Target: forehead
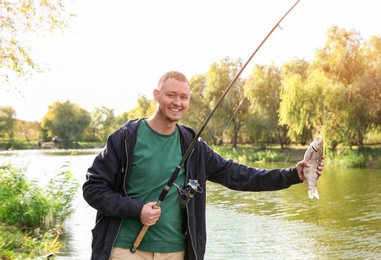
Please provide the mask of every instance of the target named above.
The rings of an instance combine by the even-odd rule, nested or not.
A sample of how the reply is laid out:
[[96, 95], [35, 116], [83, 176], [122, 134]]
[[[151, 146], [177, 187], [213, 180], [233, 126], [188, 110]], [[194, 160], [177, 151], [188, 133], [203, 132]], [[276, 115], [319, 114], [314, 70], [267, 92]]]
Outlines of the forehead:
[[163, 82], [163, 83], [161, 86], [161, 90], [164, 91], [178, 92], [188, 94], [190, 93], [190, 88], [187, 82], [180, 81], [174, 78], [170, 78]]

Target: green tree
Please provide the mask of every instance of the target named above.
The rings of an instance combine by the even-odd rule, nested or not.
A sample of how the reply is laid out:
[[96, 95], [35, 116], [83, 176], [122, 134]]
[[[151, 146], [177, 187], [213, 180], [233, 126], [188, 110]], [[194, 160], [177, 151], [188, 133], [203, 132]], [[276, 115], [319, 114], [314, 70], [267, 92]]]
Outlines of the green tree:
[[[209, 114], [211, 110], [205, 97], [205, 90], [207, 87], [207, 74], [196, 74], [189, 79], [191, 90], [191, 96], [190, 103], [187, 114], [181, 118], [181, 123], [189, 126], [196, 130], [200, 129], [206, 118]], [[204, 132], [202, 135], [205, 140], [210, 139], [208, 132]]]
[[302, 144], [306, 144], [308, 140], [314, 139], [315, 134], [314, 131], [318, 132], [322, 123], [322, 118], [324, 115], [324, 111], [326, 86], [329, 85], [329, 80], [324, 74], [322, 70], [316, 69], [304, 80], [300, 73], [293, 74], [289, 72], [285, 73], [281, 93], [281, 100], [279, 110], [280, 117], [279, 122], [281, 124], [287, 125], [289, 130], [288, 134], [292, 139], [297, 140]]
[[337, 111], [341, 116], [336, 118], [341, 120], [340, 124], [345, 135], [345, 139], [351, 144], [353, 140], [362, 149], [364, 145], [364, 138], [367, 132], [371, 130], [378, 112], [377, 106], [372, 104], [372, 98], [379, 100], [379, 97], [373, 89], [378, 89], [379, 78], [376, 66], [377, 61], [373, 62], [371, 61], [379, 59], [379, 46], [375, 37], [366, 45], [362, 45], [362, 37], [358, 31], [342, 29], [336, 26], [332, 26], [327, 32], [327, 40], [323, 48], [319, 49], [316, 53], [315, 61], [314, 65], [322, 68], [328, 77], [342, 83], [347, 87], [340, 94], [346, 97], [344, 111]]
[[155, 111], [156, 107], [156, 103], [153, 99], [149, 99], [144, 95], [139, 95], [138, 100], [138, 104], [127, 112], [124, 112], [116, 117], [113, 124], [114, 129], [117, 129], [127, 121], [130, 119], [141, 118], [147, 118], [153, 115]]
[[310, 62], [306, 61], [308, 60], [297, 58], [294, 59], [288, 62], [285, 62], [282, 66], [282, 71], [283, 77], [292, 75], [297, 74], [299, 74], [302, 80], [306, 80], [309, 75], [309, 72]]
[[369, 40], [364, 43], [361, 49], [361, 54], [364, 58], [366, 67], [362, 83], [364, 84], [363, 91], [369, 102], [370, 108], [370, 113], [371, 128], [374, 130], [381, 128], [381, 37], [372, 36]]
[[281, 72], [279, 68], [273, 64], [271, 65], [256, 65], [245, 83], [245, 89], [248, 98], [252, 104], [254, 104], [252, 112], [257, 115], [257, 124], [262, 126], [261, 128], [264, 130], [265, 136], [267, 142], [272, 142], [275, 135], [282, 148], [284, 148], [285, 142], [284, 127], [278, 125], [279, 117], [280, 96], [281, 84]]
[[145, 95], [139, 95], [138, 98], [138, 103], [135, 107], [128, 111], [128, 114], [130, 119], [143, 117], [147, 117], [152, 116], [155, 108], [155, 101], [153, 100], [148, 99]]
[[41, 123], [41, 127], [48, 132], [48, 136], [52, 138], [52, 137], [57, 136], [62, 143], [64, 148], [72, 148], [75, 141], [81, 140], [85, 130], [89, 125], [91, 121], [91, 117], [90, 113], [76, 104], [72, 103], [69, 101], [61, 102], [57, 101], [48, 107], [48, 112], [43, 118]]
[[7, 106], [0, 106], [0, 135], [1, 137], [5, 137], [9, 139], [9, 141], [12, 141], [14, 136], [16, 124], [16, 113], [13, 107]]
[[63, 29], [68, 27], [68, 23], [73, 15], [65, 11], [65, 6], [64, 1], [60, 0], [53, 1], [41, 0], [32, 0], [18, 1], [4, 0], [0, 2], [0, 16], [2, 32], [0, 36], [0, 68], [2, 72], [0, 76], [5, 82], [1, 82], [4, 87], [4, 83], [12, 84], [13, 78], [22, 77], [26, 77], [30, 75], [30, 70], [36, 70], [38, 66], [31, 57], [29, 48], [26, 43], [25, 36], [29, 33], [40, 35], [46, 32], [50, 32]]
[[129, 118], [128, 112], [123, 112], [123, 113], [117, 116], [116, 115], [115, 124], [115, 129], [116, 129], [122, 125], [126, 122], [127, 122], [130, 117]]
[[110, 109], [104, 106], [100, 108], [95, 108], [91, 115], [91, 120], [90, 125], [87, 129], [87, 136], [88, 136], [90, 140], [99, 141], [105, 141], [108, 135], [114, 130], [115, 126], [115, 121], [116, 119], [114, 113], [114, 109]]
[[33, 122], [17, 120], [17, 125], [16, 138], [21, 138], [25, 139], [28, 143], [32, 140], [37, 140], [39, 137], [39, 131], [40, 125], [37, 121], [33, 121]]
[[[214, 114], [210, 121], [207, 128], [212, 138], [213, 144], [221, 144], [223, 140], [223, 130], [229, 123], [231, 120], [233, 127], [233, 134], [231, 135], [233, 146], [236, 146], [239, 131], [242, 125], [242, 121], [238, 118], [232, 117], [244, 96], [242, 79], [238, 79], [234, 84]], [[212, 63], [207, 74], [207, 87], [205, 90], [205, 98], [211, 111], [214, 108], [221, 96], [229, 85], [242, 66], [242, 60], [238, 58], [239, 59], [234, 60], [228, 57], [223, 58], [219, 64], [215, 63]]]

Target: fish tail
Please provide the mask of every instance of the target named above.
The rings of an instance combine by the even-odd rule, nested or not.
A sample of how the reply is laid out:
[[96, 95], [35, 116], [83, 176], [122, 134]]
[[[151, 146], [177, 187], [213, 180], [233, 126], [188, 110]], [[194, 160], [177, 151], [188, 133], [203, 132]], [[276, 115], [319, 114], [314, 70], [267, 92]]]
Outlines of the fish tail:
[[310, 199], [313, 199], [315, 197], [317, 199], [319, 199], [319, 196], [318, 191], [316, 187], [312, 188], [309, 188], [308, 191], [308, 195]]

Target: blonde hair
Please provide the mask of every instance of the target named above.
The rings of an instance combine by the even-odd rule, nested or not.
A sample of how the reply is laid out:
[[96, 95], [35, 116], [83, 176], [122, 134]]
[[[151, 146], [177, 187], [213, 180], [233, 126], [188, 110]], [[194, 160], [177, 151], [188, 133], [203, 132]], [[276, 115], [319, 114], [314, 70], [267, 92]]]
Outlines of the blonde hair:
[[176, 71], [168, 71], [170, 72], [166, 72], [159, 80], [158, 84], [157, 89], [162, 89], [162, 87], [167, 80], [173, 78], [179, 81], [184, 82], [188, 84], [189, 87], [190, 85], [187, 78], [183, 73]]

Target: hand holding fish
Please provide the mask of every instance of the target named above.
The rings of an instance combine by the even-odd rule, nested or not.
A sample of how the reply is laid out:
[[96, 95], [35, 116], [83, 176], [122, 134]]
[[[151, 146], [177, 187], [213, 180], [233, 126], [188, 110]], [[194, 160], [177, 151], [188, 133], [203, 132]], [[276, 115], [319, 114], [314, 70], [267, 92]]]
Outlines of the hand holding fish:
[[310, 199], [315, 198], [319, 199], [319, 195], [317, 189], [317, 181], [319, 177], [322, 173], [324, 167], [324, 163], [321, 161], [324, 159], [323, 152], [323, 140], [322, 136], [318, 136], [315, 140], [313, 140], [308, 148], [305, 153], [303, 161], [299, 162], [296, 166], [299, 178], [303, 181], [306, 181], [308, 186], [308, 195]]
[[[306, 167], [310, 167], [310, 164], [306, 161], [305, 160], [298, 162], [296, 165], [297, 172], [299, 177], [302, 182], [306, 181], [306, 178], [303, 173], [303, 168]], [[325, 165], [324, 162], [320, 162], [319, 167], [318, 165], [316, 173], [318, 174], [319, 178], [322, 174], [323, 169]], [[324, 159], [324, 156], [321, 158]]]

